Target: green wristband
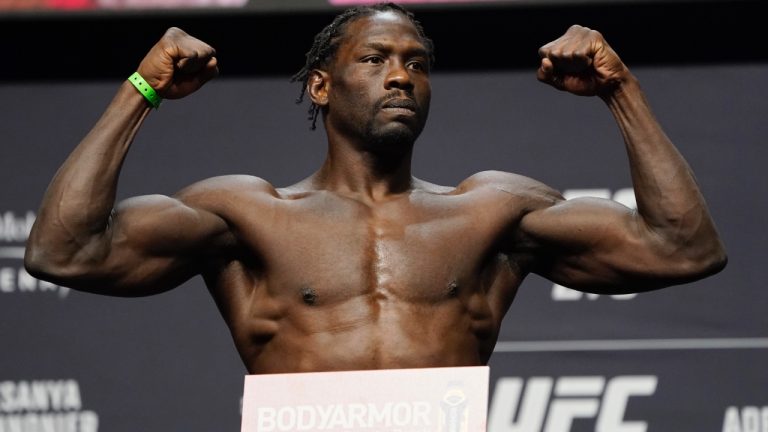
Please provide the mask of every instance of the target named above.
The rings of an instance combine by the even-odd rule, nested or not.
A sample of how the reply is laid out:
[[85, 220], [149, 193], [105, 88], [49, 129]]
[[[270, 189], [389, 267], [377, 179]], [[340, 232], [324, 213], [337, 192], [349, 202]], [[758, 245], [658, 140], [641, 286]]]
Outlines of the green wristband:
[[145, 98], [152, 107], [156, 109], [160, 106], [162, 99], [157, 93], [144, 79], [138, 72], [134, 72], [128, 79]]

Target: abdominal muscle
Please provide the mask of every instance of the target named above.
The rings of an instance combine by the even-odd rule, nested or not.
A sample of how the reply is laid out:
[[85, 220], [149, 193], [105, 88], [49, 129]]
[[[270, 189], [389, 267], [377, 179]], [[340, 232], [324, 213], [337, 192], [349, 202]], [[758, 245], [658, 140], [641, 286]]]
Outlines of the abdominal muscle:
[[269, 327], [274, 333], [270, 335], [242, 334], [235, 339], [249, 373], [284, 373], [346, 370], [465, 366], [485, 364], [495, 339], [495, 332], [489, 316], [484, 318], [470, 312], [459, 299], [451, 298], [436, 304], [417, 304], [395, 299], [376, 299], [372, 296], [362, 295], [336, 305], [320, 306], [292, 305], [284, 309], [286, 314], [263, 328]]

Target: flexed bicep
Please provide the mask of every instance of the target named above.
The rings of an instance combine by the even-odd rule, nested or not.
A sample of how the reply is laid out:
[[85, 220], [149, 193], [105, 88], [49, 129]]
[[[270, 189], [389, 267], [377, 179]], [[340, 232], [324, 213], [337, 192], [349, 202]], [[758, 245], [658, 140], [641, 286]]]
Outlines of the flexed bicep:
[[89, 237], [79, 237], [77, 246], [60, 248], [52, 244], [49, 248], [37, 248], [44, 256], [33, 261], [38, 264], [28, 266], [34, 275], [78, 290], [117, 296], [138, 296], [154, 294], [171, 289], [200, 272], [201, 261], [224, 250], [233, 240], [226, 222], [212, 211], [189, 203], [195, 200], [189, 196], [174, 197], [151, 195], [127, 199], [116, 205], [104, 230]]
[[522, 235], [531, 240], [536, 258], [533, 271], [559, 284], [583, 291], [605, 294], [615, 294], [646, 291], [698, 279], [691, 271], [692, 263], [681, 255], [678, 247], [661, 236], [645, 223], [636, 211], [611, 200], [595, 198], [576, 198], [531, 212], [521, 220], [520, 228]]
[[229, 246], [233, 244], [233, 238], [226, 222], [219, 216], [209, 210], [191, 205], [180, 198], [155, 195], [129, 199], [118, 205], [111, 226], [105, 235], [109, 237], [104, 256], [102, 270], [91, 269], [91, 278], [103, 285], [95, 289], [109, 290], [108, 294], [129, 296], [153, 294], [173, 288], [200, 272], [204, 261], [222, 253]]
[[575, 199], [539, 208], [526, 214], [521, 224], [521, 235], [534, 246], [535, 271], [563, 285], [586, 291], [606, 293], [638, 292], [693, 281], [720, 271], [727, 263], [725, 251], [692, 170], [657, 121], [638, 81], [599, 32], [576, 25], [559, 38], [540, 48], [541, 64], [536, 76], [542, 81], [574, 94], [599, 96], [611, 111], [624, 139], [637, 207], [636, 212], [609, 200]]

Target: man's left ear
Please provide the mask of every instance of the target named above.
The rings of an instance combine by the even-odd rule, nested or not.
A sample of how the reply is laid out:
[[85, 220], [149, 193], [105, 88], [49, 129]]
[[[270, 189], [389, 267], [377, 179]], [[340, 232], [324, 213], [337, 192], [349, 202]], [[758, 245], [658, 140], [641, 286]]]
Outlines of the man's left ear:
[[315, 69], [310, 72], [308, 81], [307, 82], [307, 91], [313, 103], [321, 107], [328, 104], [328, 93], [330, 85], [330, 76], [327, 72], [317, 69]]

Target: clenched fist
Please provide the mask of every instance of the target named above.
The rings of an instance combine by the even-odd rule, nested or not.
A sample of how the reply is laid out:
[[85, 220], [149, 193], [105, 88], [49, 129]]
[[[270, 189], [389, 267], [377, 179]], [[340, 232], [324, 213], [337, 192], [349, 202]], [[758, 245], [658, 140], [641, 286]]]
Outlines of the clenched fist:
[[216, 52], [211, 46], [189, 35], [179, 28], [172, 27], [166, 31], [162, 37], [151, 49], [139, 65], [138, 71], [147, 82], [161, 97], [171, 99], [181, 98], [190, 94], [197, 90], [209, 80], [218, 75]]
[[607, 96], [630, 76], [630, 72], [599, 32], [577, 25], [570, 27], [563, 36], [543, 46], [539, 50], [541, 61], [536, 77], [541, 81], [549, 84], [558, 89], [585, 96]]

